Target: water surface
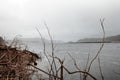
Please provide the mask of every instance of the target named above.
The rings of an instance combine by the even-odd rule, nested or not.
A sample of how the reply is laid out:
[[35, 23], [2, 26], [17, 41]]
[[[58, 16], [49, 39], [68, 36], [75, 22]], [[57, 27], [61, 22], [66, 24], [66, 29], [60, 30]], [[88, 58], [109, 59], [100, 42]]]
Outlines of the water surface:
[[[87, 62], [88, 54], [90, 54], [90, 60], [88, 61], [91, 61], [96, 54], [99, 49], [101, 45], [99, 42], [99, 44], [97, 43], [82, 43], [72, 44], [68, 44], [64, 43], [66, 44], [55, 44], [55, 49], [54, 51], [55, 55], [62, 59], [65, 59], [65, 63], [64, 64], [68, 69], [72, 71], [76, 70], [76, 69], [71, 58], [70, 58], [68, 54], [69, 52], [72, 56], [74, 58], [81, 69], [84, 70]], [[116, 74], [119, 73], [120, 73], [120, 43], [105, 43], [105, 44], [101, 52], [100, 53], [99, 57], [100, 57], [101, 66], [102, 70], [105, 80], [119, 80], [120, 78], [120, 74]], [[39, 67], [43, 68], [44, 70], [47, 69], [48, 65], [47, 64], [47, 60], [42, 53], [43, 49], [43, 48], [42, 44], [40, 44], [32, 43], [28, 45], [29, 49], [39, 54], [40, 53], [41, 53], [43, 58], [42, 62], [39, 62]], [[99, 80], [101, 80], [101, 79], [98, 66], [98, 60], [96, 60], [92, 65], [90, 72], [93, 75]], [[77, 74], [70, 76], [67, 74], [65, 74], [65, 76], [66, 80], [79, 80], [79, 74]], [[51, 46], [52, 45], [48, 44], [46, 46], [46, 50], [50, 55], [51, 51]]]

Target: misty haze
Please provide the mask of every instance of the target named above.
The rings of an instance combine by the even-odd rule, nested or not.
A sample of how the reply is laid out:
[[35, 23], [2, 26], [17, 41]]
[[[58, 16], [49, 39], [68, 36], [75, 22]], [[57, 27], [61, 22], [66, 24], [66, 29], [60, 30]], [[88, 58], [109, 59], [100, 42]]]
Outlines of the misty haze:
[[119, 80], [120, 78], [120, 0], [0, 0], [0, 80]]

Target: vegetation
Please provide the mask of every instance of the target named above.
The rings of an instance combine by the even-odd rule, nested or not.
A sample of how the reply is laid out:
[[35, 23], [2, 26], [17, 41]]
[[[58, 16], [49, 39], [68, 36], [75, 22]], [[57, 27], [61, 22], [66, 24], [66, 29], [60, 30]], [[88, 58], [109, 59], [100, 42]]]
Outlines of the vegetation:
[[4, 43], [4, 46], [3, 43], [4, 41], [3, 40], [1, 37], [2, 45], [0, 45], [0, 80], [31, 80], [31, 77], [29, 77], [35, 73], [33, 72], [36, 72], [34, 68], [31, 68], [29, 64], [32, 64], [37, 65], [36, 60], [40, 59], [40, 57], [36, 54], [29, 51], [25, 49], [22, 50], [22, 49], [15, 46], [13, 46], [13, 45], [15, 41], [9, 46], [8, 46]]
[[[3, 64], [7, 65], [7, 70], [7, 74], [5, 74], [5, 76], [3, 80], [11, 80], [11, 75], [14, 76], [12, 80], [31, 80], [31, 75], [35, 75], [37, 78], [34, 80], [65, 80], [65, 78], [64, 73], [68, 73], [69, 75], [80, 74], [80, 80], [97, 80], [97, 77], [90, 73], [91, 68], [94, 62], [94, 61], [98, 60], [99, 68], [101, 76], [101, 79], [104, 80], [104, 77], [102, 73], [102, 69], [100, 64], [100, 60], [99, 56], [102, 49], [104, 45], [104, 43], [102, 43], [99, 49], [92, 59], [89, 59], [89, 54], [88, 57], [85, 69], [82, 70], [79, 65], [78, 65], [76, 60], [72, 57], [70, 53], [68, 53], [68, 55], [73, 61], [74, 67], [75, 65], [76, 70], [73, 71], [68, 69], [64, 64], [65, 60], [60, 58], [56, 55], [55, 54], [54, 49], [54, 45], [52, 37], [46, 23], [45, 24], [46, 28], [51, 41], [51, 46], [52, 52], [50, 53], [49, 54], [46, 50], [46, 44], [43, 37], [42, 36], [38, 28], [36, 28], [42, 40], [43, 46], [44, 47], [43, 51], [44, 55], [49, 63], [47, 71], [40, 68], [36, 66], [35, 67], [36, 63], [35, 61], [40, 57], [38, 57], [34, 54], [28, 51], [24, 50], [17, 50], [17, 48], [12, 48], [11, 44], [10, 47], [4, 48], [2, 49], [1, 47], [0, 51], [1, 51], [0, 53], [2, 57], [1, 56], [0, 60], [3, 61], [3, 57], [7, 57], [5, 58], [4, 58], [6, 62]], [[105, 38], [105, 32], [103, 22], [104, 24], [104, 19], [102, 20], [100, 20], [101, 26], [103, 31], [103, 35], [102, 42], [104, 42]], [[41, 73], [42, 73], [46, 74], [46, 78], [44, 77], [42, 77]], [[37, 71], [39, 71], [40, 72], [35, 74], [33, 73]], [[15, 72], [11, 72], [12, 69]], [[4, 51], [3, 49], [4, 49], [6, 50]], [[35, 65], [33, 64], [34, 62], [35, 64]], [[2, 63], [1, 65], [3, 66]], [[2, 69], [5, 70], [6, 70], [6, 69]], [[1, 74], [3, 71], [0, 73]], [[8, 56], [9, 55], [11, 56]], [[11, 67], [12, 66], [14, 67]]]
[[[76, 68], [76, 70], [74, 71], [70, 70], [66, 67], [65, 67], [64, 63], [65, 59], [63, 59], [63, 60], [58, 57], [56, 57], [58, 56], [54, 54], [54, 45], [52, 37], [50, 34], [50, 32], [48, 28], [46, 22], [45, 25], [48, 32], [51, 42], [51, 47], [52, 51], [51, 54], [48, 54], [46, 51], [46, 45], [42, 36], [38, 28], [36, 28], [42, 40], [44, 48], [43, 52], [44, 52], [45, 57], [46, 57], [49, 64], [48, 71], [45, 71], [33, 65], [30, 65], [35, 68], [41, 72], [45, 73], [48, 77], [47, 76], [48, 80], [65, 80], [64, 76], [65, 78], [64, 73], [66, 72], [70, 75], [76, 74], [80, 74], [80, 80], [89, 80], [94, 79], [92, 80], [97, 80], [96, 76], [92, 75], [92, 73], [90, 73], [90, 71], [94, 61], [97, 60], [98, 60], [99, 68], [101, 76], [101, 79], [104, 80], [104, 77], [102, 73], [102, 69], [100, 64], [100, 60], [99, 56], [102, 49], [104, 45], [104, 43], [101, 43], [101, 45], [98, 51], [94, 57], [92, 57], [94, 58], [90, 60], [89, 57], [91, 55], [88, 55], [88, 57], [85, 69], [83, 70], [81, 69], [79, 65], [78, 65], [76, 60], [68, 53], [69, 57], [71, 57], [72, 61], [73, 59], [74, 65]], [[103, 31], [103, 35], [102, 42], [104, 42], [105, 38], [105, 32], [103, 22], [104, 24], [104, 19], [102, 20], [100, 20], [101, 26]], [[41, 78], [40, 80], [42, 80]]]

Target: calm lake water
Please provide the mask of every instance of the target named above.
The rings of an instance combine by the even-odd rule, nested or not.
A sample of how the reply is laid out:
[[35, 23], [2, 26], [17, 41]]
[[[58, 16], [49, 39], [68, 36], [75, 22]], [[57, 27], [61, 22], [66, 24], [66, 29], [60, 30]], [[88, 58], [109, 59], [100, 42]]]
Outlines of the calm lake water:
[[[75, 67], [72, 60], [68, 55], [69, 52], [72, 56], [77, 62], [77, 63], [82, 70], [84, 70], [87, 60], [88, 54], [90, 54], [90, 60], [93, 59], [93, 58], [99, 49], [101, 45], [102, 44], [92, 43], [79, 43], [75, 44], [55, 44], [55, 55], [62, 59], [65, 59], [65, 63], [64, 64], [70, 71], [74, 71], [75, 69]], [[120, 80], [120, 47], [120, 43], [105, 43], [105, 44], [99, 56], [100, 56], [101, 67], [102, 69], [103, 75], [105, 79], [106, 80]], [[39, 64], [38, 67], [43, 68], [41, 69], [47, 70], [48, 66], [47, 64], [47, 60], [42, 53], [43, 49], [43, 46], [41, 44], [35, 43], [29, 43], [28, 46], [29, 50], [33, 51], [39, 54], [41, 54], [42, 58], [42, 62], [37, 63]], [[98, 66], [98, 60], [96, 60], [93, 64], [91, 68], [90, 73], [95, 76], [98, 80], [102, 80], [101, 79]], [[79, 78], [79, 74], [77, 74], [70, 76], [67, 74], [64, 75], [64, 76], [66, 80], [80, 80]], [[46, 50], [50, 55], [51, 51], [51, 46], [52, 45], [48, 44], [46, 46]], [[119, 74], [117, 74], [118, 72]]]

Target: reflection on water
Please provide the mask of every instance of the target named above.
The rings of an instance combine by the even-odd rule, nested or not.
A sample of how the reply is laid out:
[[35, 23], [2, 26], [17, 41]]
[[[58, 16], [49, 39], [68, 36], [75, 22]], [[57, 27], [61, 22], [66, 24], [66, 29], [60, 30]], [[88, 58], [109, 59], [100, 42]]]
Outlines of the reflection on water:
[[[90, 53], [90, 60], [94, 57], [98, 50], [101, 44], [91, 43], [87, 44], [83, 43], [78, 43], [80, 44], [55, 44], [55, 55], [61, 58], [61, 59], [65, 58], [65, 66], [70, 70], [75, 70], [75, 68], [72, 60], [68, 55], [69, 52], [77, 62], [78, 65], [83, 69], [84, 69], [87, 61], [88, 53]], [[105, 44], [100, 54], [101, 65], [103, 73], [105, 80], [119, 80], [120, 76], [120, 75], [116, 74], [116, 72], [120, 73], [120, 44], [118, 43], [105, 43]], [[98, 80], [102, 79], [100, 77], [98, 65], [97, 59], [93, 64], [90, 72], [97, 77]], [[32, 43], [28, 45], [30, 50], [34, 51], [38, 53], [42, 52], [43, 48], [44, 47], [40, 44], [36, 44]], [[79, 76], [79, 74], [75, 74], [77, 75], [67, 76], [66, 76], [67, 80], [78, 80]], [[48, 67], [47, 64], [45, 64], [47, 60], [44, 57], [42, 63], [41, 61], [39, 65], [41, 68], [48, 69], [45, 67]], [[46, 46], [46, 50], [49, 54], [51, 51], [51, 46], [52, 45], [48, 44]], [[66, 75], [68, 74], [64, 74]]]

